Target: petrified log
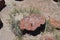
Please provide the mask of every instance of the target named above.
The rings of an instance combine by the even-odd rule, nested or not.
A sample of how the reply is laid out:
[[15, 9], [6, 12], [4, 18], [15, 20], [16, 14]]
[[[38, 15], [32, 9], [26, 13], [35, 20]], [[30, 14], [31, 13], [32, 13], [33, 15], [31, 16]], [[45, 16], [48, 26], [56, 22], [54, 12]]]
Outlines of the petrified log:
[[5, 1], [4, 0], [0, 0], [0, 11], [6, 6], [5, 3]]
[[23, 18], [20, 22], [20, 29], [23, 30], [23, 34], [27, 33], [33, 35], [37, 35], [38, 34], [45, 29], [45, 17], [42, 16], [37, 14], [31, 14], [31, 15]]

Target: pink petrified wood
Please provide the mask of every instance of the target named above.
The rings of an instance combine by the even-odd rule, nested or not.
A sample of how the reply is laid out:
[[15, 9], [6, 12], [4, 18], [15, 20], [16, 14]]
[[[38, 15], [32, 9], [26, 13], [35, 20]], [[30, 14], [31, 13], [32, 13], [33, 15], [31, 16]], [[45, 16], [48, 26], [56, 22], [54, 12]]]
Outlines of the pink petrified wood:
[[33, 31], [38, 27], [40, 27], [40, 25], [45, 23], [45, 17], [42, 16], [38, 14], [31, 14], [31, 15], [23, 18], [20, 22], [20, 29], [22, 30], [26, 29], [27, 30]]
[[49, 18], [51, 25], [52, 25], [56, 28], [59, 28], [60, 30], [60, 22], [59, 22], [53, 18], [49, 17]]

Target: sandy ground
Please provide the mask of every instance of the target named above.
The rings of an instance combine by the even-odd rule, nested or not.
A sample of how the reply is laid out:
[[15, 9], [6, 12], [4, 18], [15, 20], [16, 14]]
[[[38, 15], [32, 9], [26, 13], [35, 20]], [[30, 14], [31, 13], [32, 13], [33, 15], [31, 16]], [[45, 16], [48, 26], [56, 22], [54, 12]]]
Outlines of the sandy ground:
[[[50, 16], [54, 18], [59, 21], [60, 21], [60, 17], [59, 19], [60, 15], [60, 10], [59, 12], [60, 8], [57, 4], [57, 3], [52, 0], [26, 0], [19, 2], [12, 0], [4, 0], [6, 1], [6, 5], [7, 5], [0, 13], [0, 17], [2, 20], [4, 24], [3, 28], [0, 30], [0, 40], [15, 40], [15, 36], [11, 31], [9, 26], [10, 26], [8, 22], [9, 17], [10, 19], [9, 15], [13, 10], [14, 6], [12, 5], [16, 4], [17, 6], [14, 8], [20, 8], [18, 7], [26, 8], [30, 6], [34, 6], [34, 7], [38, 8], [43, 15], [48, 18], [48, 16]], [[30, 40], [28, 39], [22, 39], [25, 40]], [[29, 36], [28, 34], [27, 38]], [[40, 39], [35, 39], [38, 40]], [[38, 35], [37, 37], [39, 37]], [[32, 36], [31, 35], [31, 37], [32, 37]]]

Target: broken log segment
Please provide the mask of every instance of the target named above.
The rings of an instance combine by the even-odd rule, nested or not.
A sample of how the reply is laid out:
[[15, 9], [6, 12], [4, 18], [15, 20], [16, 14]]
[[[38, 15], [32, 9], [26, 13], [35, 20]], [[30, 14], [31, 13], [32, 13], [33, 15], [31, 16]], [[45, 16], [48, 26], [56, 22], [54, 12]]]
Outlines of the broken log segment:
[[27, 16], [20, 20], [20, 28], [23, 32], [23, 34], [27, 33], [35, 36], [36, 35], [43, 31], [44, 31], [46, 23], [45, 22], [45, 17], [38, 14], [32, 14], [29, 16]]
[[44, 17], [37, 14], [31, 14], [31, 15], [23, 18], [20, 22], [20, 29], [23, 30], [24, 30], [24, 29], [33, 31], [42, 24], [46, 23], [45, 22], [45, 18]]

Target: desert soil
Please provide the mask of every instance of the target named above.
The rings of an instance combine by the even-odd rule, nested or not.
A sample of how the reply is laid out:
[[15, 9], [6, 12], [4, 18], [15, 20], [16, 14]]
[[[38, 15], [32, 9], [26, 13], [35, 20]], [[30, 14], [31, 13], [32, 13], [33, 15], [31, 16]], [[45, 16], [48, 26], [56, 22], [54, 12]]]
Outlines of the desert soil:
[[[42, 14], [48, 19], [48, 16], [50, 16], [56, 19], [56, 20], [60, 21], [60, 11], [59, 10], [60, 10], [60, 6], [58, 6], [58, 3], [53, 1], [53, 0], [24, 0], [24, 1], [20, 1], [19, 2], [14, 0], [5, 0], [6, 3], [6, 7], [0, 12], [0, 17], [2, 19], [2, 21], [4, 24], [3, 28], [0, 30], [0, 40], [15, 40], [16, 38], [12, 31], [10, 30], [10, 27], [9, 27], [10, 26], [8, 22], [9, 19], [10, 19], [10, 16], [9, 15], [14, 10], [14, 8], [17, 8], [18, 9], [18, 8], [26, 8], [32, 6], [38, 8]], [[40, 35], [39, 36], [38, 35], [36, 40], [41, 40], [39, 39]], [[29, 35], [27, 34], [26, 37], [29, 37], [30, 38], [29, 36], [31, 35]], [[22, 40], [29, 40], [28, 38]], [[33, 39], [37, 37], [30, 36], [33, 37]], [[16, 6], [13, 6], [14, 4], [16, 4]], [[31, 38], [30, 40], [32, 40]], [[25, 36], [24, 37], [25, 38]]]

